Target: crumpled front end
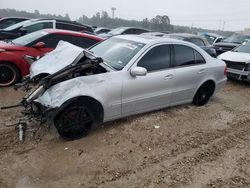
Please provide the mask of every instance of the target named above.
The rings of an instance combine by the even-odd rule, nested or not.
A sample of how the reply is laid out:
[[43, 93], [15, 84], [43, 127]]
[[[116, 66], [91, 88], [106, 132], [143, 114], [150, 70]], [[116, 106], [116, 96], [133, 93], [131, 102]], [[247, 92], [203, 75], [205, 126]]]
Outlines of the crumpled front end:
[[67, 100], [71, 99], [73, 93], [74, 96], [80, 95], [82, 89], [88, 90], [88, 86], [84, 81], [88, 76], [88, 79], [92, 79], [92, 75], [97, 76], [92, 80], [98, 81], [98, 74], [105, 73], [107, 70], [98, 64], [102, 62], [102, 59], [98, 58], [91, 59], [87, 58], [73, 65], [68, 66], [61, 70], [40, 80], [38, 84], [33, 87], [33, 90], [27, 95], [23, 98], [22, 104], [25, 108], [25, 114], [33, 116], [43, 122], [54, 118], [58, 108]]

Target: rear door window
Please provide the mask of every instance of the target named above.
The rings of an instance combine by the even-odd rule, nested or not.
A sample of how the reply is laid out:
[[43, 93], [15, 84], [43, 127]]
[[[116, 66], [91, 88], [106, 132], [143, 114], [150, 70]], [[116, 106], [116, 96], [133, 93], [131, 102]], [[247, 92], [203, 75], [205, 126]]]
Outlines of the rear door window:
[[135, 34], [141, 34], [147, 32], [147, 31], [140, 29], [135, 29]]
[[133, 29], [127, 29], [127, 30], [122, 33], [124, 34], [135, 34], [135, 30]]
[[54, 34], [50, 34], [48, 35], [44, 38], [41, 40], [40, 41], [45, 43], [46, 48], [56, 48], [57, 45], [60, 40], [66, 41], [71, 43], [71, 42], [73, 39], [73, 37], [68, 35]]
[[[88, 48], [98, 42], [99, 41], [97, 41], [93, 39], [82, 37], [70, 35], [56, 34], [49, 34], [44, 38], [38, 41], [44, 42], [46, 47], [49, 48], [56, 48], [56, 47], [60, 40], [62, 40], [70, 43], [83, 48]], [[38, 42], [37, 40], [36, 42]]]
[[59, 29], [68, 30], [81, 32], [82, 31], [92, 32], [91, 33], [94, 31], [92, 29], [87, 26], [85, 26], [87, 27], [78, 25], [63, 23], [56, 23], [56, 28]]
[[57, 29], [61, 29], [75, 31], [79, 31], [84, 30], [82, 28], [71, 24], [57, 23], [56, 22], [56, 27]]
[[31, 33], [36, 31], [48, 28], [53, 28], [53, 23], [51, 22], [44, 22], [35, 24], [25, 27], [24, 27], [27, 31], [27, 33]]
[[100, 42], [96, 40], [91, 38], [79, 37], [74, 37], [74, 40], [73, 38], [72, 44], [76, 45], [83, 48], [88, 48], [92, 46], [98, 42]]

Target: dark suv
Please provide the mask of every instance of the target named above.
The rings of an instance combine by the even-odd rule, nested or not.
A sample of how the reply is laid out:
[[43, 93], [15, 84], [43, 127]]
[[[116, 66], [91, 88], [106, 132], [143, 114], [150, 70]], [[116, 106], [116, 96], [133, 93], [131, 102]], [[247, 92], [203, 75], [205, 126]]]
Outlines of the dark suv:
[[243, 35], [239, 34], [235, 34], [225, 39], [221, 42], [217, 43], [216, 42], [213, 46], [216, 51], [217, 55], [219, 55], [225, 52], [229, 51], [238, 46], [244, 42], [250, 39], [250, 35]]
[[34, 19], [30, 20], [27, 20], [16, 24], [6, 28], [2, 30], [0, 30], [0, 40], [5, 40], [14, 39], [27, 34], [40, 30], [45, 29], [51, 28], [55, 29], [59, 29], [75, 31], [82, 32], [93, 33], [93, 29], [89, 26], [81, 24], [76, 22], [60, 20], [48, 19]]

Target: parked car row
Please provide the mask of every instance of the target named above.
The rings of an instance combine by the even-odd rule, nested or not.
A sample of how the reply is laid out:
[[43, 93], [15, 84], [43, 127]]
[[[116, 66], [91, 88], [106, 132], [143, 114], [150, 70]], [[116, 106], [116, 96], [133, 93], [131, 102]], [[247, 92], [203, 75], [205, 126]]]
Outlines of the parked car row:
[[75, 31], [93, 33], [92, 27], [75, 22], [60, 20], [39, 19], [31, 19], [29, 20], [23, 21], [16, 24], [10, 26], [1, 30], [0, 31], [0, 40], [7, 40], [14, 39], [39, 30], [51, 28], [54, 29], [61, 29]]

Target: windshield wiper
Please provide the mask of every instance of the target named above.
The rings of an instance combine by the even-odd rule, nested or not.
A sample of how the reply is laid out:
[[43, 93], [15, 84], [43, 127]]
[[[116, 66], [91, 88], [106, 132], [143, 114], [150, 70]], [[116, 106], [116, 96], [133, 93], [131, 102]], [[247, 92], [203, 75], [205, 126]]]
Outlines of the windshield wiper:
[[113, 70], [118, 70], [116, 69], [107, 63], [105, 63], [105, 59], [102, 63]]

